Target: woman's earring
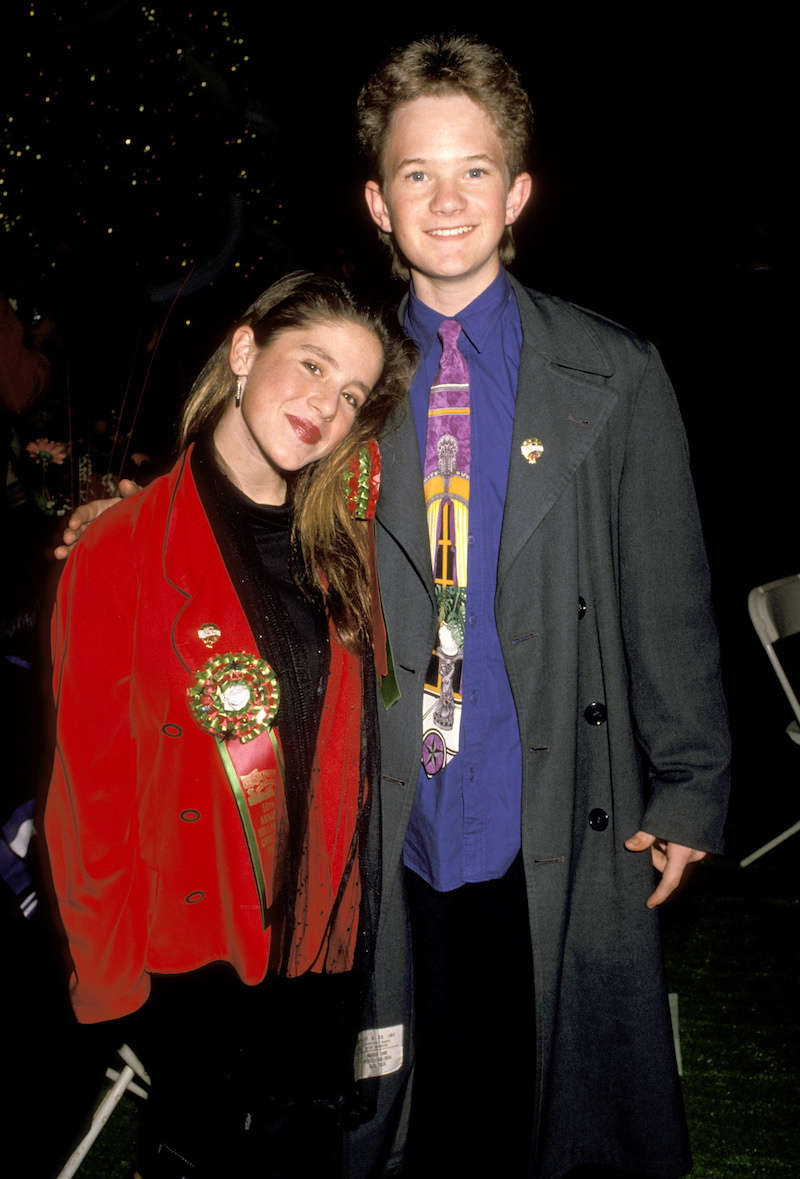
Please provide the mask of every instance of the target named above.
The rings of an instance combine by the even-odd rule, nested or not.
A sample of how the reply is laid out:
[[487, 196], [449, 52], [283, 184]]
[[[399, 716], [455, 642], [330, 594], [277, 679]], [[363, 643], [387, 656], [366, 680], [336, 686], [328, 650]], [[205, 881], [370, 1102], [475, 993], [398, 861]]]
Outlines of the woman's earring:
[[242, 384], [241, 379], [237, 376], [236, 383], [236, 391], [234, 404], [237, 409], [241, 406], [242, 389]]

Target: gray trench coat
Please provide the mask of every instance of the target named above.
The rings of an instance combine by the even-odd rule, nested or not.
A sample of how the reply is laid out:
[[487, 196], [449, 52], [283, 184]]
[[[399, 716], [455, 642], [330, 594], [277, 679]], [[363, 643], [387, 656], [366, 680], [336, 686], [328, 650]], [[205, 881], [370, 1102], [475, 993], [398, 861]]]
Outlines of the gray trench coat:
[[[496, 619], [518, 716], [523, 752], [522, 843], [534, 954], [537, 1051], [537, 1102], [531, 1176], [555, 1179], [583, 1162], [603, 1163], [656, 1179], [685, 1175], [690, 1163], [661, 964], [658, 915], [644, 904], [655, 883], [649, 854], [629, 854], [622, 842], [639, 829], [706, 852], [721, 851], [728, 782], [729, 747], [705, 557], [682, 424], [668, 379], [652, 346], [602, 318], [515, 284], [524, 336], [497, 581]], [[437, 630], [418, 446], [411, 414], [381, 442], [383, 471], [377, 533], [380, 582], [401, 699], [382, 715], [383, 899], [376, 959], [378, 1026], [403, 1028], [403, 1066], [381, 1078], [378, 1116], [351, 1140], [351, 1175], [392, 1174], [397, 1166], [413, 1067], [411, 983], [401, 864], [402, 847], [419, 769], [422, 680]], [[535, 465], [523, 457], [522, 444], [535, 437], [544, 448]]]

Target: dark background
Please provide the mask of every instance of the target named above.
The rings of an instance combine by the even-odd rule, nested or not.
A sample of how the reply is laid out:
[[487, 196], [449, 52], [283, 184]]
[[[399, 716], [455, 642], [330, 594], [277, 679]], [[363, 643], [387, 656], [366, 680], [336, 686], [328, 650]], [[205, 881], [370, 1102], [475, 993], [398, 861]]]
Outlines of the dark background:
[[[735, 746], [729, 853], [731, 865], [797, 819], [798, 750], [784, 734], [790, 709], [749, 622], [745, 600], [752, 586], [800, 571], [796, 516], [798, 397], [794, 375], [795, 307], [795, 129], [789, 28], [772, 3], [734, 11], [721, 5], [525, 6], [455, 23], [449, 6], [404, 6], [401, 12], [341, 5], [320, 18], [301, 5], [119, 0], [49, 4], [11, 0], [0, 10], [0, 292], [14, 301], [25, 329], [47, 321], [53, 376], [47, 417], [3, 418], [3, 434], [22, 445], [45, 433], [57, 441], [118, 414], [155, 469], [169, 458], [179, 401], [231, 322], [276, 276], [298, 267], [330, 270], [391, 299], [398, 296], [364, 206], [353, 114], [359, 87], [388, 50], [432, 31], [470, 32], [499, 46], [519, 71], [535, 109], [534, 198], [516, 229], [520, 280], [603, 313], [653, 340], [661, 351], [684, 414], [708, 547]], [[699, 987], [713, 1011], [691, 1055], [702, 1073], [687, 1091], [699, 1143], [718, 1125], [708, 1152], [728, 1175], [732, 1139], [759, 1099], [743, 1082], [761, 1060], [764, 1116], [775, 1100], [775, 1072], [766, 1071], [763, 1025], [773, 1019], [775, 1042], [784, 1045], [790, 991], [788, 900], [796, 898], [796, 837], [736, 877], [688, 942], [680, 903], [664, 918], [681, 929], [673, 959], [688, 962], [680, 993]], [[6, 1048], [16, 1101], [5, 1109], [21, 1143], [39, 1141], [41, 1077], [57, 1075], [41, 1151], [60, 1161], [98, 1081], [90, 1064], [109, 1058], [104, 1041], [93, 1051], [87, 1030], [75, 1048], [69, 1039], [50, 932], [24, 920], [9, 895], [1, 916], [5, 971]], [[29, 513], [3, 508], [3, 646], [18, 662], [5, 663], [2, 704], [9, 728], [2, 780], [2, 820], [48, 778], [46, 655], [35, 651], [36, 600], [45, 623], [56, 570], [40, 557], [59, 524]], [[747, 1045], [751, 1023], [756, 1047], [707, 1080], [704, 1070], [725, 1038]], [[755, 902], [785, 867], [771, 926]], [[787, 964], [784, 1006], [763, 980]], [[728, 954], [722, 989], [714, 935]], [[702, 906], [710, 888], [699, 881], [688, 903]], [[697, 975], [707, 943], [710, 978]], [[23, 1173], [36, 1174], [28, 1144]], [[749, 996], [763, 996], [757, 1019]], [[783, 1046], [774, 1059], [797, 1060]]]
[[536, 113], [533, 168], [536, 184], [532, 205], [519, 227], [519, 274], [538, 286], [618, 317], [643, 331], [662, 331], [676, 316], [675, 300], [707, 301], [721, 282], [758, 252], [774, 263], [787, 259], [791, 144], [787, 31], [765, 5], [722, 21], [703, 14], [704, 6], [651, 6], [631, 23], [612, 5], [591, 16], [574, 4], [563, 17], [528, 7], [526, 36], [507, 19], [476, 19], [452, 25], [430, 4], [426, 20], [339, 9], [336, 16], [277, 15], [249, 2], [143, 5], [121, 0], [115, 3], [7, 4], [5, 26], [6, 153], [0, 159], [7, 245], [23, 261], [30, 246], [44, 271], [65, 241], [88, 264], [98, 298], [120, 298], [127, 265], [163, 299], [185, 275], [184, 259], [198, 266], [189, 290], [255, 275], [250, 289], [261, 290], [273, 271], [292, 265], [328, 265], [343, 255], [378, 281], [383, 274], [363, 205], [353, 131], [354, 102], [364, 79], [389, 49], [430, 31], [469, 31], [500, 46], [521, 74]]

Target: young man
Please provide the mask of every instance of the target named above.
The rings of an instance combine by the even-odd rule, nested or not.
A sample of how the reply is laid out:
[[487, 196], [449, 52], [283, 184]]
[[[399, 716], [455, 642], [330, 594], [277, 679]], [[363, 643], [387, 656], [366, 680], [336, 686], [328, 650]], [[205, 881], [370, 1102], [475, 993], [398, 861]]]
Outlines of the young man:
[[[618, 326], [556, 299], [520, 288], [501, 266], [512, 255], [511, 228], [530, 196], [531, 178], [524, 170], [531, 110], [516, 75], [497, 51], [462, 38], [419, 41], [396, 54], [365, 86], [359, 100], [359, 131], [374, 171], [365, 191], [371, 216], [393, 251], [395, 271], [412, 279], [400, 316], [422, 352], [408, 417], [382, 441], [384, 480], [377, 514], [379, 570], [399, 699], [386, 692], [382, 732], [383, 905], [377, 954], [380, 1022], [405, 1027], [403, 1066], [383, 1077], [379, 1116], [356, 1141], [379, 1140], [408, 1097], [406, 1070], [415, 1063], [405, 1176], [562, 1176], [587, 1163], [660, 1179], [686, 1174], [690, 1162], [662, 975], [656, 907], [676, 888], [687, 865], [720, 850], [727, 792], [728, 740], [706, 566], [680, 418], [655, 350]], [[456, 553], [439, 559], [449, 534]], [[651, 857], [662, 878], [653, 892]]]

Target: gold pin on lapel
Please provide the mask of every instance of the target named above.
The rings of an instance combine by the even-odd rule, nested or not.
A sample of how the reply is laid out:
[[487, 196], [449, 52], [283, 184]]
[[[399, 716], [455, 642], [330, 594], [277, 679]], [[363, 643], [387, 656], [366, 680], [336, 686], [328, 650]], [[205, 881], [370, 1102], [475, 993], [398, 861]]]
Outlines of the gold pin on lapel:
[[211, 623], [202, 627], [198, 631], [198, 636], [201, 640], [208, 648], [212, 648], [221, 636], [221, 632], [219, 628]]
[[521, 452], [524, 458], [531, 464], [535, 464], [539, 458], [543, 454], [544, 446], [538, 438], [530, 438], [521, 443]]

